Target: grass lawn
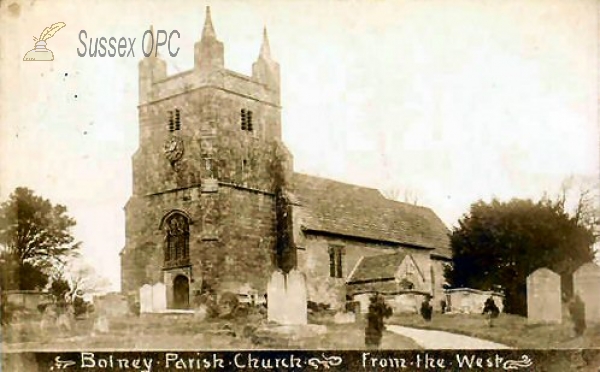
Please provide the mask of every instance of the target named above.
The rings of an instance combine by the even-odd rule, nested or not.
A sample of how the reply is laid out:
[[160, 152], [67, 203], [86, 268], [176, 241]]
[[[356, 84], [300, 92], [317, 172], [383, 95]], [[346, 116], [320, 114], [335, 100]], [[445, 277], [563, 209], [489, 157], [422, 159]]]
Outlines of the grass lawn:
[[443, 314], [435, 313], [431, 322], [427, 322], [418, 314], [398, 314], [389, 319], [387, 323], [417, 328], [441, 330], [471, 336], [504, 344], [517, 348], [543, 349], [558, 348], [595, 348], [600, 347], [600, 325], [588, 327], [583, 337], [575, 337], [572, 324], [567, 318], [562, 324], [550, 325], [531, 325], [527, 323], [527, 318], [508, 314], [500, 314], [499, 318], [494, 320], [494, 326], [490, 328], [484, 316], [477, 314]]
[[[77, 320], [71, 332], [54, 330], [47, 332], [41, 332], [38, 320], [24, 321], [3, 328], [2, 333], [3, 340], [2, 345], [3, 351], [60, 351], [83, 350], [99, 351], [104, 350], [213, 350], [265, 349], [364, 349], [364, 324], [362, 320], [351, 324], [334, 324], [330, 321], [321, 321], [322, 329], [327, 330], [323, 333], [302, 331], [282, 333], [277, 331], [277, 325], [267, 324], [263, 316], [256, 314], [229, 320], [218, 319], [210, 320], [200, 320], [191, 315], [154, 315], [131, 316], [110, 319], [110, 331], [106, 334], [92, 334], [93, 318]], [[408, 338], [388, 332], [384, 333], [381, 349], [419, 349], [418, 345]]]

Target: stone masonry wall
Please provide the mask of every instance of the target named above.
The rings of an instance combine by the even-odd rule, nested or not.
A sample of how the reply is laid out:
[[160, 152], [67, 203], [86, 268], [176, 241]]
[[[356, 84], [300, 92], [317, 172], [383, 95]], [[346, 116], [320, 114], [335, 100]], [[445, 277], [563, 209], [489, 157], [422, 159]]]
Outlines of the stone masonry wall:
[[169, 212], [175, 210], [181, 211], [191, 218], [189, 247], [193, 281], [190, 285], [192, 294], [200, 290], [203, 282], [218, 291], [225, 282], [229, 288], [247, 283], [253, 288], [261, 292], [265, 291], [268, 278], [273, 269], [272, 255], [275, 248], [274, 198], [270, 195], [235, 187], [221, 186], [216, 193], [202, 193], [200, 188], [192, 188], [145, 197], [140, 200], [127, 204], [127, 221], [135, 221], [133, 226], [129, 226], [127, 245], [122, 257], [123, 263], [123, 288], [124, 292], [135, 291], [144, 284], [152, 284], [163, 281], [164, 247], [164, 234], [159, 228], [161, 219]]
[[[298, 268], [307, 274], [308, 300], [320, 303], [329, 303], [335, 308], [341, 307], [345, 298], [345, 283], [361, 256], [368, 256], [393, 253], [397, 249], [406, 250], [414, 259], [425, 277], [425, 286], [429, 289], [431, 285], [430, 274], [430, 259], [428, 250], [410, 248], [372, 242], [365, 242], [357, 240], [309, 234], [305, 234], [302, 240], [301, 249], [298, 253]], [[329, 246], [337, 246], [344, 247], [344, 254], [342, 262], [343, 270], [343, 278], [330, 278], [329, 255]]]
[[[279, 124], [279, 108], [261, 103], [246, 97], [238, 96], [210, 88], [206, 88], [140, 107], [140, 148], [133, 157], [134, 177], [134, 194], [143, 195], [171, 189], [187, 187], [199, 184], [201, 179], [213, 176], [228, 182], [243, 184], [263, 190], [273, 190], [273, 180], [270, 173], [272, 167], [273, 153], [274, 132]], [[166, 140], [172, 136], [177, 136], [183, 140], [183, 156], [173, 167], [165, 157], [163, 149]], [[176, 109], [181, 109], [181, 130], [172, 132], [168, 131], [168, 112]], [[242, 108], [253, 111], [253, 132], [241, 131], [240, 126]], [[207, 170], [207, 158], [211, 164], [211, 171]]]

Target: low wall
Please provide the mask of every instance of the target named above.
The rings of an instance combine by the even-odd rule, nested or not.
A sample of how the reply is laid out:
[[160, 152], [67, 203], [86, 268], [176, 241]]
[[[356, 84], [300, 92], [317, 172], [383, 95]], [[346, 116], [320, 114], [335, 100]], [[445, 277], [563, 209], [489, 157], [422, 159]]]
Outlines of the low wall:
[[52, 295], [46, 292], [38, 291], [28, 291], [10, 290], [4, 292], [6, 296], [7, 303], [14, 306], [23, 307], [27, 309], [34, 310], [38, 310], [38, 305], [45, 303], [52, 302]]

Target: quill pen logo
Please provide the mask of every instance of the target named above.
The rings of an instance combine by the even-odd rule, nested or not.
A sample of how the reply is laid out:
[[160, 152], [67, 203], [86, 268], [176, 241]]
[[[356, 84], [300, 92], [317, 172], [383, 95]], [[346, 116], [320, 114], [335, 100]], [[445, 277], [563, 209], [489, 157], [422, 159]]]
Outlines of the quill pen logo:
[[39, 38], [34, 37], [35, 44], [35, 48], [27, 52], [22, 61], [50, 61], [54, 60], [54, 57], [52, 51], [46, 48], [47, 42], [45, 41], [52, 37], [55, 33], [67, 25], [63, 22], [57, 22], [48, 27], [43, 30]]

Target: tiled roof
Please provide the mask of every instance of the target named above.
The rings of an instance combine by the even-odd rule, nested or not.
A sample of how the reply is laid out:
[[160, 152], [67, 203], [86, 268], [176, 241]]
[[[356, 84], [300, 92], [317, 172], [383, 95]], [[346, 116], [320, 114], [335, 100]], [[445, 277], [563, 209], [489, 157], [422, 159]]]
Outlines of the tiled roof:
[[358, 282], [371, 281], [381, 281], [390, 279], [394, 279], [396, 271], [406, 257], [410, 255], [403, 251], [397, 251], [396, 253], [362, 257], [348, 280], [349, 284]]
[[291, 181], [292, 201], [305, 208], [305, 216], [301, 223], [304, 230], [337, 234], [432, 249], [434, 254], [449, 258], [450, 256], [448, 229], [432, 210], [428, 208], [386, 199], [378, 190], [344, 183], [323, 178], [298, 173], [294, 173]]

